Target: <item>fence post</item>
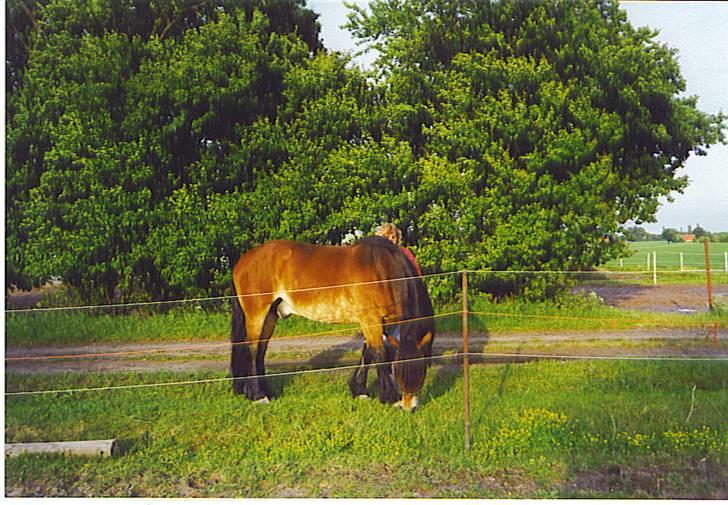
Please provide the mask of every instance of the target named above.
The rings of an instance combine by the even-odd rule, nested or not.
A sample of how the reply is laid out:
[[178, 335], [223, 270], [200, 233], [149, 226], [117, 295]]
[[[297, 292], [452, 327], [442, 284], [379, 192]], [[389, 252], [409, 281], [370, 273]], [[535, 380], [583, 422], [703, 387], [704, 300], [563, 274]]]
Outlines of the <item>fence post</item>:
[[656, 255], [656, 251], [653, 251], [653, 262], [652, 260], [653, 266], [653, 285], [657, 285], [657, 268]]
[[708, 305], [710, 310], [713, 310], [712, 293], [711, 283], [710, 268], [709, 245], [709, 240], [704, 240], [705, 258], [705, 264], [706, 276], [708, 299]]
[[463, 362], [464, 384], [464, 392], [465, 446], [466, 453], [470, 451], [470, 392], [469, 369], [468, 330], [468, 292], [467, 269], [462, 272], [462, 288], [463, 310], [462, 315], [463, 347]]
[[650, 268], [650, 254], [651, 253], [647, 252], [647, 269], [649, 272]]
[[716, 349], [717, 349], [717, 336], [718, 324], [714, 322], [713, 325], [713, 348]]
[[728, 273], [728, 251], [726, 252], [724, 252], [724, 268], [726, 273]]
[[680, 252], [680, 271], [683, 272], [684, 270], [684, 263], [683, 252]]

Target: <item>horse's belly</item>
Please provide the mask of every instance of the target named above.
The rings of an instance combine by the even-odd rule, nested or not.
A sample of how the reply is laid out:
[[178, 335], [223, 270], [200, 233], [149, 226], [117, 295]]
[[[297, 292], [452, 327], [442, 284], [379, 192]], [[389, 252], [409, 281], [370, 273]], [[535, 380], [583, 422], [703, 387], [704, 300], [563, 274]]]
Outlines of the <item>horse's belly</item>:
[[298, 315], [305, 318], [317, 321], [331, 323], [354, 323], [358, 321], [349, 304], [345, 303], [318, 303], [292, 300], [285, 292], [277, 295], [282, 300], [277, 309], [278, 316], [285, 318], [292, 314]]

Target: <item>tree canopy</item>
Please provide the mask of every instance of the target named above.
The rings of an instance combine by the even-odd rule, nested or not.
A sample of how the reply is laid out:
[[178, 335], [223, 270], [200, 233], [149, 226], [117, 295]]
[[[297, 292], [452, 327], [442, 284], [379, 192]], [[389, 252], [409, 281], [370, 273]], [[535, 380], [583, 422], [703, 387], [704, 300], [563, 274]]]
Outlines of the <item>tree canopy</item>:
[[705, 147], [722, 140], [723, 117], [704, 114], [696, 109], [696, 97], [682, 97], [685, 86], [674, 51], [656, 42], [654, 31], [633, 29], [616, 3], [556, 1], [472, 2], [381, 0], [371, 3], [369, 12], [355, 6], [348, 25], [355, 35], [379, 50], [378, 66], [387, 81], [386, 102], [398, 124], [400, 138], [409, 141], [423, 168], [431, 168], [434, 177], [423, 180], [418, 192], [421, 199], [407, 224], [418, 222], [414, 239], [428, 263], [444, 269], [487, 266], [494, 269], [579, 270], [603, 263], [618, 254], [618, 244], [605, 240], [629, 221], [651, 221], [657, 209], [658, 198], [683, 189], [688, 180], [675, 174], [690, 154], [705, 154]]
[[654, 32], [633, 29], [615, 3], [556, 1], [473, 2], [374, 0], [366, 10], [353, 6], [348, 25], [356, 37], [381, 51], [373, 75], [348, 64], [348, 57], [323, 48], [315, 15], [301, 0], [165, 0], [139, 3], [133, 0], [12, 0], [8, 1], [6, 241], [6, 286], [30, 287], [56, 276], [78, 289], [86, 299], [143, 299], [226, 292], [231, 265], [245, 249], [276, 237], [336, 244], [355, 229], [369, 232], [383, 220], [395, 222], [427, 272], [466, 268], [560, 270], [591, 268], [616, 256], [621, 245], [609, 239], [628, 222], [652, 220], [660, 198], [687, 185], [676, 173], [691, 154], [703, 155], [709, 145], [723, 140], [724, 117], [699, 112], [695, 97], [686, 97], [675, 51], [656, 42]]

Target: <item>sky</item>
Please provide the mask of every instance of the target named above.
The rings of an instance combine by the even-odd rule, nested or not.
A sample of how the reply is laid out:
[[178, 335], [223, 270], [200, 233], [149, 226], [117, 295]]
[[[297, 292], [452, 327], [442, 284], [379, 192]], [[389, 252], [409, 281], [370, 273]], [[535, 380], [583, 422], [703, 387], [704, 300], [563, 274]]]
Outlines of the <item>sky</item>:
[[[683, 77], [687, 82], [686, 95], [698, 95], [698, 109], [714, 114], [720, 111], [728, 114], [728, 2], [692, 2], [621, 2], [621, 6], [627, 13], [629, 22], [636, 26], [645, 26], [659, 30], [658, 41], [678, 50], [678, 59]], [[677, 175], [688, 175], [689, 184], [683, 194], [673, 193], [673, 203], [663, 198], [656, 216], [657, 222], [640, 224], [650, 233], [660, 233], [664, 227], [687, 231], [687, 227], [699, 225], [709, 231], [728, 231], [728, 146], [719, 144], [709, 148], [707, 156], [691, 156]], [[320, 15], [321, 36], [327, 48], [344, 52], [355, 52], [362, 49], [342, 26], [347, 20], [348, 10], [340, 0], [308, 0], [308, 5]], [[356, 57], [355, 62], [365, 67], [373, 63], [374, 53]], [[357, 5], [366, 6], [368, 0], [356, 0]]]

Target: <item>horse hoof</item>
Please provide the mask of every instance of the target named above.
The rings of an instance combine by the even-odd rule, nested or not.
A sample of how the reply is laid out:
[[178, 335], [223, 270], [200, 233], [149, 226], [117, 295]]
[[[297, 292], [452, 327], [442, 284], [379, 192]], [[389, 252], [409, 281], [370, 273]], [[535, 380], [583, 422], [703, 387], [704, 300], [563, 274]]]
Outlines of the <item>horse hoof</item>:
[[371, 399], [370, 396], [369, 396], [365, 394], [361, 394], [357, 396], [357, 399], [362, 400], [369, 400]]
[[271, 402], [269, 398], [268, 397], [264, 397], [252, 402], [255, 404], [270, 404]]

